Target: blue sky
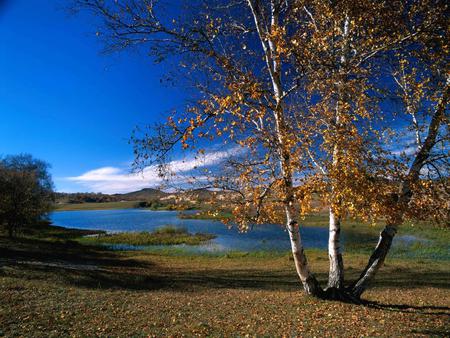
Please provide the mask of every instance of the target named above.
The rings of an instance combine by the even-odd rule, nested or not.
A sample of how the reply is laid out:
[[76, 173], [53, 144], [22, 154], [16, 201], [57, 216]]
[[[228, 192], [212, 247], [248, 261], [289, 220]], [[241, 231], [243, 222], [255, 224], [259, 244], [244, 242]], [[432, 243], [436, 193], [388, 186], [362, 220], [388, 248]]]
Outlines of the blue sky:
[[[167, 111], [183, 104], [184, 98], [180, 90], [160, 83], [160, 79], [165, 71], [161, 65], [153, 65], [148, 57], [134, 53], [107, 55], [100, 55], [102, 46], [95, 35], [96, 27], [91, 18], [85, 15], [69, 16], [61, 8], [68, 1], [48, 0], [11, 0], [6, 2], [0, 0], [0, 75], [0, 155], [26, 153], [47, 161], [52, 165], [51, 171], [58, 191], [94, 191], [100, 189], [86, 180], [73, 179], [103, 168], [109, 168], [108, 174], [123, 175], [129, 170], [129, 163], [133, 160], [132, 147], [127, 143], [134, 126], [159, 121]], [[141, 182], [120, 191], [143, 187], [147, 183]], [[106, 192], [115, 192], [112, 185]]]
[[[102, 44], [96, 36], [96, 25], [94, 18], [83, 13], [72, 17], [62, 8], [71, 2], [67, 0], [0, 0], [0, 117], [0, 155], [27, 153], [49, 162], [57, 191], [90, 191], [110, 193], [132, 191], [161, 183], [153, 168], [147, 168], [145, 178], [140, 175], [129, 175], [130, 165], [133, 159], [132, 147], [128, 141], [135, 126], [155, 123], [162, 120], [167, 111], [184, 106], [188, 94], [180, 88], [168, 86], [160, 81], [167, 72], [164, 64], [155, 65], [144, 53], [101, 54]], [[187, 157], [181, 165], [177, 157], [174, 164], [188, 175], [186, 168], [213, 165], [237, 149], [219, 149], [203, 160], [203, 164], [193, 157]]]

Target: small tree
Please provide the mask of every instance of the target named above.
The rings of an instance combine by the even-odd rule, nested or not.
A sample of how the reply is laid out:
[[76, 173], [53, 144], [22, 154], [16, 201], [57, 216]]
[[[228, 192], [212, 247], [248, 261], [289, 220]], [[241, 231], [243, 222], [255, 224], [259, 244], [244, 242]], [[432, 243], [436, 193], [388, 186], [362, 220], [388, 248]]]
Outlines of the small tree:
[[14, 236], [19, 228], [33, 225], [52, 209], [54, 199], [52, 179], [48, 171], [49, 166], [46, 162], [33, 158], [31, 155], [25, 154], [20, 155], [8, 156], [0, 160], [0, 224], [6, 228], [10, 237]]

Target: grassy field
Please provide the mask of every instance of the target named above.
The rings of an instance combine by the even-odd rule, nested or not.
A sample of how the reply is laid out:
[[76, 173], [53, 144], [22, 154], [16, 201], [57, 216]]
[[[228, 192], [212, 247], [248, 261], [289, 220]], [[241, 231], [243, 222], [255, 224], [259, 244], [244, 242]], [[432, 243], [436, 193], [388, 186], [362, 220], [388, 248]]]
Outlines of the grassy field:
[[135, 246], [156, 245], [176, 245], [181, 244], [194, 245], [198, 245], [214, 238], [214, 235], [203, 233], [197, 233], [193, 234], [188, 232], [186, 228], [177, 228], [168, 226], [157, 229], [152, 232], [133, 232], [110, 234], [101, 234], [97, 236], [81, 237], [78, 241], [85, 244], [126, 244]]
[[180, 212], [178, 215], [179, 218], [184, 219], [190, 219], [211, 220], [221, 220], [225, 218], [232, 218], [232, 213], [222, 212], [215, 214], [208, 213], [207, 211], [197, 211], [199, 212], [190, 213]]
[[135, 208], [138, 202], [139, 201], [124, 201], [120, 202], [114, 202], [92, 203], [72, 203], [56, 204], [56, 211], [69, 211], [90, 210], [105, 210], [120, 209], [124, 209]]
[[[0, 238], [0, 334], [7, 336], [138, 336], [238, 336], [255, 335], [268, 336], [297, 335], [310, 337], [363, 336], [403, 337], [408, 336], [449, 336], [450, 299], [449, 294], [450, 266], [449, 260], [398, 258], [389, 258], [371, 290], [364, 295], [370, 303], [364, 306], [317, 300], [305, 296], [302, 292], [289, 254], [259, 254], [214, 256], [184, 256], [144, 252], [115, 252], [78, 243], [72, 240], [86, 233], [83, 231], [47, 227], [18, 239]], [[350, 280], [356, 277], [368, 257], [356, 251], [345, 254], [346, 278]], [[325, 282], [328, 262], [326, 252], [308, 249], [309, 260], [320, 281]]]

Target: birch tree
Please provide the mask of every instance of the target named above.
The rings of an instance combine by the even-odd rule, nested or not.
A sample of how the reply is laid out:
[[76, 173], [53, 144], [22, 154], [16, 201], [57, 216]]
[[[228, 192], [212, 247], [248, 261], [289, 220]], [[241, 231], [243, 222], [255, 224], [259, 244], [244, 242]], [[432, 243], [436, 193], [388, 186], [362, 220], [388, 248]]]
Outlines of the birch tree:
[[[340, 245], [340, 224], [347, 215], [368, 220], [395, 214], [389, 201], [394, 194], [391, 187], [397, 186], [393, 179], [405, 171], [405, 165], [393, 159], [391, 153], [384, 151], [381, 121], [388, 117], [381, 109], [381, 103], [391, 95], [390, 88], [383, 88], [386, 75], [384, 71], [394, 54], [402, 53], [404, 65], [412, 58], [421, 59], [421, 72], [426, 74], [424, 80], [409, 75], [410, 86], [417, 89], [415, 94], [402, 90], [401, 97], [406, 110], [396, 115], [396, 127], [390, 130], [394, 135], [398, 134], [399, 121], [408, 116], [412, 118], [411, 128], [422, 134], [432, 120], [425, 118], [419, 126], [415, 109], [431, 103], [435, 97], [442, 101], [442, 80], [438, 92], [422, 91], [423, 81], [431, 84], [430, 75], [435, 81], [445, 73], [445, 58], [448, 54], [443, 43], [445, 39], [445, 4], [441, 2], [392, 2], [368, 1], [356, 4], [345, 1], [295, 1], [294, 21], [302, 22], [291, 42], [296, 65], [310, 75], [304, 79], [304, 90], [301, 100], [303, 109], [309, 111], [309, 118], [314, 124], [308, 155], [320, 178], [318, 188], [329, 206], [329, 246], [330, 268], [327, 293], [333, 298], [359, 298], [369, 277], [363, 278], [369, 268], [364, 271], [361, 278], [348, 288], [344, 286], [344, 267]], [[436, 169], [432, 162], [445, 158], [442, 154], [437, 157], [428, 157], [428, 165]], [[422, 218], [431, 215], [421, 208]], [[378, 265], [374, 272], [382, 265], [382, 260], [375, 259]], [[430, 190], [438, 188], [434, 182]], [[437, 204], [443, 198], [434, 198]], [[440, 143], [441, 149], [447, 149]]]
[[[384, 215], [387, 219], [386, 225], [380, 234], [378, 242], [365, 268], [358, 279], [352, 286], [352, 293], [358, 297], [364, 292], [384, 262], [400, 225], [407, 219], [432, 220], [447, 223], [450, 213], [448, 181], [449, 138], [448, 129], [449, 122], [448, 107], [449, 103], [448, 34], [448, 27], [445, 14], [447, 7], [446, 3], [434, 3], [434, 8], [427, 8], [427, 15], [416, 18], [419, 13], [423, 13], [423, 3], [417, 3], [417, 12], [411, 12], [408, 19], [412, 27], [418, 20], [429, 27], [416, 36], [411, 46], [396, 52], [388, 67], [396, 95], [401, 102], [401, 108], [397, 118], [406, 121], [405, 129], [413, 141], [393, 160], [394, 165], [387, 171], [395, 183], [384, 198], [378, 198], [385, 203]], [[398, 145], [403, 143], [394, 137]]]
[[368, 204], [363, 197], [367, 192], [368, 171], [372, 170], [372, 157], [378, 154], [376, 141], [379, 135], [374, 126], [380, 114], [378, 106], [378, 97], [374, 96], [376, 84], [374, 78], [378, 69], [377, 61], [380, 55], [394, 47], [398, 48], [402, 42], [411, 38], [411, 33], [404, 30], [401, 17], [404, 7], [401, 2], [390, 2], [368, 1], [356, 4], [349, 1], [296, 1], [292, 19], [299, 23], [291, 48], [297, 68], [306, 70], [307, 76], [304, 80], [303, 109], [308, 111], [309, 117], [313, 124], [308, 155], [320, 178], [321, 186], [316, 188], [320, 190], [329, 208], [329, 243], [328, 248], [330, 263], [328, 289], [342, 290], [344, 286], [344, 267], [340, 242], [341, 222], [347, 215], [366, 216], [358, 213]]
[[91, 10], [104, 19], [104, 31], [99, 30], [98, 35], [105, 38], [108, 50], [147, 46], [150, 53], [159, 60], [173, 54], [183, 55], [183, 65], [191, 61], [184, 74], [196, 80], [190, 83], [198, 90], [195, 102], [181, 112], [176, 112], [149, 137], [141, 134], [135, 136], [137, 163], [144, 166], [157, 161], [164, 173], [168, 155], [179, 143], [183, 149], [203, 153], [202, 140], [237, 144], [245, 149], [251, 158], [245, 162], [228, 164], [237, 172], [235, 181], [226, 178], [215, 180], [215, 187], [237, 191], [240, 198], [233, 210], [237, 224], [243, 231], [252, 223], [258, 223], [281, 220], [279, 210], [283, 210], [282, 220], [288, 232], [297, 273], [307, 293], [319, 296], [322, 291], [308, 265], [299, 230], [298, 209], [294, 179], [302, 173], [302, 131], [292, 125], [291, 100], [298, 87], [297, 83], [300, 75], [289, 63], [285, 42], [288, 34], [290, 2], [278, 0], [268, 1], [250, 0], [224, 3], [211, 1], [190, 3], [188, 12], [182, 14], [182, 21], [165, 16], [161, 5], [153, 1], [78, 1], [77, 5]]
[[[384, 171], [394, 172], [402, 165], [384, 149], [381, 130], [376, 123], [384, 117], [379, 105], [385, 92], [379, 87], [380, 75], [385, 64], [397, 50], [419, 50], [432, 40], [418, 39], [430, 35], [434, 24], [442, 18], [445, 6], [439, 1], [433, 14], [431, 1], [407, 2], [370, 1], [356, 4], [349, 1], [285, 1], [279, 0], [193, 1], [174, 9], [156, 1], [121, 1], [79, 0], [74, 7], [89, 9], [104, 21], [96, 34], [105, 42], [107, 52], [134, 48], [148, 52], [158, 63], [172, 56], [177, 65], [177, 77], [192, 89], [192, 100], [184, 110], [172, 112], [161, 125], [137, 132], [133, 137], [137, 166], [141, 168], [157, 163], [161, 174], [170, 176], [169, 162], [173, 151], [180, 148], [202, 156], [208, 143], [216, 142], [223, 146], [234, 145], [244, 150], [228, 160], [217, 175], [207, 170], [202, 180], [212, 187], [233, 192], [232, 208], [235, 224], [245, 232], [252, 224], [274, 222], [284, 224], [289, 235], [296, 271], [307, 294], [320, 297], [357, 301], [387, 254], [385, 240], [381, 240], [361, 278], [349, 287], [345, 286], [343, 261], [340, 246], [340, 224], [347, 215], [366, 218], [406, 213], [405, 201], [392, 203], [392, 187], [397, 185], [381, 177]], [[329, 246], [330, 270], [327, 290], [321, 288], [308, 263], [299, 230], [299, 219], [311, 211], [311, 198], [318, 190], [329, 207]], [[438, 117], [424, 120], [434, 131], [428, 135], [440, 134], [447, 97], [437, 93], [433, 98], [440, 108]], [[427, 142], [422, 134], [421, 159], [412, 172], [419, 172], [429, 159], [436, 140]], [[427, 19], [416, 21], [409, 13], [417, 13]], [[403, 217], [395, 217], [396, 227], [403, 221]], [[417, 175], [403, 182], [420, 181]], [[411, 192], [411, 183], [405, 183], [405, 189]], [[392, 225], [390, 220], [386, 232], [390, 233]]]

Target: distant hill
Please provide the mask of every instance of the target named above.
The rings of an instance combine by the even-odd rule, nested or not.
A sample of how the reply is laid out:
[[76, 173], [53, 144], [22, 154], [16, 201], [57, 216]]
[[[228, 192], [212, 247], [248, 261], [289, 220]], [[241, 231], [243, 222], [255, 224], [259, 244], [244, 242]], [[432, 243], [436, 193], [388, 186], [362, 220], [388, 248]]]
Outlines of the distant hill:
[[145, 188], [138, 191], [120, 194], [111, 194], [111, 195], [99, 193], [56, 193], [56, 203], [61, 204], [98, 203], [112, 202], [131, 201], [160, 203], [183, 204], [188, 204], [208, 202], [214, 199], [223, 200], [228, 199], [231, 197], [230, 193], [224, 192], [217, 192], [206, 189], [199, 189], [187, 191], [169, 193], [153, 188]]
[[218, 199], [222, 199], [226, 197], [224, 196], [230, 196], [230, 192], [218, 191], [214, 191], [206, 189], [196, 189], [194, 190], [186, 191], [178, 194], [178, 196], [186, 196], [187, 198], [199, 201], [206, 201], [217, 198]]
[[108, 202], [131, 201], [138, 201], [157, 200], [167, 195], [166, 193], [156, 189], [146, 188], [141, 190], [133, 192], [121, 194], [116, 194], [88, 193], [82, 193], [84, 192], [76, 193], [55, 193], [56, 203], [67, 203], [71, 204], [82, 203], [101, 203]]
[[135, 201], [142, 200], [148, 200], [159, 199], [168, 195], [168, 194], [164, 192], [157, 189], [149, 188], [145, 188], [138, 191], [131, 192], [122, 194], [117, 194], [111, 195], [123, 200], [131, 200]]
[[62, 204], [68, 204], [91, 203], [95, 203], [116, 202], [121, 199], [116, 196], [106, 194], [96, 193], [82, 193], [84, 192], [76, 193], [68, 193], [56, 192], [55, 195], [55, 199], [57, 203]]

